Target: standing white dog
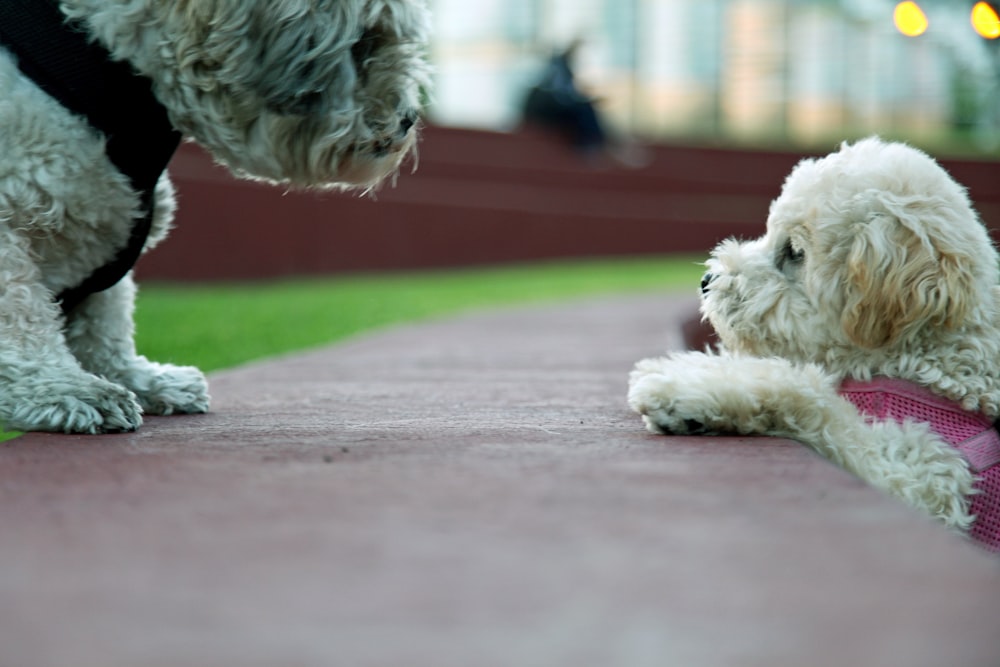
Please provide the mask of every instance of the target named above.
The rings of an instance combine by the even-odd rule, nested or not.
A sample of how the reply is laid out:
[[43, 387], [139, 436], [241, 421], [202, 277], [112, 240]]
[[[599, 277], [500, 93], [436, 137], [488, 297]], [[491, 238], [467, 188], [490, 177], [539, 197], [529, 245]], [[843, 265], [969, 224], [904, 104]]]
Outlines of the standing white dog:
[[171, 183], [163, 171], [182, 134], [202, 144], [238, 175], [296, 186], [371, 187], [396, 169], [416, 140], [416, 123], [428, 77], [425, 53], [429, 20], [423, 0], [4, 0], [0, 5], [0, 428], [91, 433], [135, 430], [142, 414], [204, 413], [209, 401], [204, 375], [195, 368], [157, 364], [137, 355], [132, 341], [134, 286], [129, 272], [137, 256], [166, 236], [175, 207]]
[[1000, 293], [997, 255], [963, 188], [929, 157], [913, 148], [872, 138], [842, 148], [825, 158], [804, 160], [792, 171], [771, 207], [765, 236], [749, 242], [724, 241], [714, 251], [702, 284], [702, 312], [716, 330], [724, 352], [682, 352], [639, 362], [630, 377], [629, 402], [653, 432], [672, 434], [729, 433], [774, 435], [799, 440], [863, 479], [971, 536], [990, 550], [1000, 550], [1000, 438], [992, 425], [1000, 413]]

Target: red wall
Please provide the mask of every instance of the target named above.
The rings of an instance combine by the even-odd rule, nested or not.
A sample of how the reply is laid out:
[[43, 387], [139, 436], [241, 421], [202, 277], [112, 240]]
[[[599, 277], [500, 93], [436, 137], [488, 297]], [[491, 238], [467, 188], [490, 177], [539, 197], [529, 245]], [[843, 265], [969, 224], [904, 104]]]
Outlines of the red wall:
[[[652, 147], [650, 164], [642, 169], [594, 168], [557, 142], [533, 131], [510, 134], [430, 127], [425, 130], [419, 149], [419, 169], [412, 174], [410, 163], [399, 174], [396, 185], [386, 184], [376, 194], [295, 192], [232, 178], [193, 144], [184, 144], [169, 168], [179, 192], [180, 209], [175, 230], [166, 241], [141, 259], [137, 271], [141, 280], [235, 280], [344, 272], [495, 264], [548, 258], [705, 252], [727, 236], [753, 237], [762, 233], [769, 203], [801, 154], [671, 146]], [[1000, 162], [948, 161], [944, 165], [968, 188], [984, 220], [995, 231], [1000, 229]]]

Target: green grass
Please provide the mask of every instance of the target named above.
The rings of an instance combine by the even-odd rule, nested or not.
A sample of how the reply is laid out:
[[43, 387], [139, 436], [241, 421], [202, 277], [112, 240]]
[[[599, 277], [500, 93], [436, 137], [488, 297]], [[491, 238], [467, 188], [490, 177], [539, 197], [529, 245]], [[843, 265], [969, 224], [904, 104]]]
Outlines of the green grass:
[[[495, 306], [562, 300], [616, 292], [688, 290], [695, 294], [705, 257], [676, 256], [662, 258], [548, 263], [515, 267], [369, 275], [241, 284], [167, 285], [143, 284], [136, 307], [136, 341], [139, 352], [154, 360], [197, 366], [206, 372], [231, 367], [253, 360], [324, 345], [380, 327]], [[0, 442], [19, 435], [0, 431]]]
[[404, 322], [411, 322], [477, 308], [554, 300], [626, 291], [690, 289], [694, 293], [703, 269], [703, 257], [686, 256], [656, 259], [551, 263], [518, 267], [371, 275], [245, 284], [217, 284], [192, 286], [142, 285], [136, 311], [137, 346], [140, 353], [158, 361], [195, 365], [206, 371], [235, 366], [248, 361], [327, 344], [379, 327]]

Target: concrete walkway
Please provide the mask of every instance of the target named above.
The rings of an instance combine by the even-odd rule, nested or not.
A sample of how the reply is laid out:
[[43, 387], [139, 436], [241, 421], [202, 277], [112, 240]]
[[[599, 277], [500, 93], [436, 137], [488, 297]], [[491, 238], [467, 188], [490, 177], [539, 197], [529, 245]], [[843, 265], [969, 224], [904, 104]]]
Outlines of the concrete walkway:
[[1000, 563], [790, 441], [739, 438], [670, 438], [649, 436], [624, 404], [627, 371], [636, 360], [679, 344], [677, 326], [694, 306], [660, 294], [493, 312], [381, 332], [335, 347], [214, 375], [214, 411], [206, 416], [150, 419], [137, 434], [96, 437], [31, 435], [0, 446], [0, 664], [4, 667], [493, 667], [828, 666], [1000, 666]]

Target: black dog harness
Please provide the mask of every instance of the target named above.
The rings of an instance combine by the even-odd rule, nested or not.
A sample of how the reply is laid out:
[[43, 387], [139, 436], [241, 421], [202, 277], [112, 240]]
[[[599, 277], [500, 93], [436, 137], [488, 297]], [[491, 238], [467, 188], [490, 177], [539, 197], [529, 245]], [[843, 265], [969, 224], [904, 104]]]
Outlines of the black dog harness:
[[108, 51], [88, 38], [82, 27], [69, 22], [59, 9], [57, 0], [0, 0], [0, 43], [16, 56], [20, 70], [48, 94], [72, 112], [83, 117], [106, 138], [106, 154], [114, 166], [128, 177], [141, 202], [141, 217], [136, 219], [127, 242], [109, 263], [97, 269], [78, 286], [66, 289], [56, 297], [67, 314], [89, 295], [110, 288], [121, 280], [138, 260], [151, 228], [155, 186], [180, 142], [181, 135], [171, 126], [166, 110], [153, 95], [151, 81], [135, 73], [127, 63], [112, 60]]

